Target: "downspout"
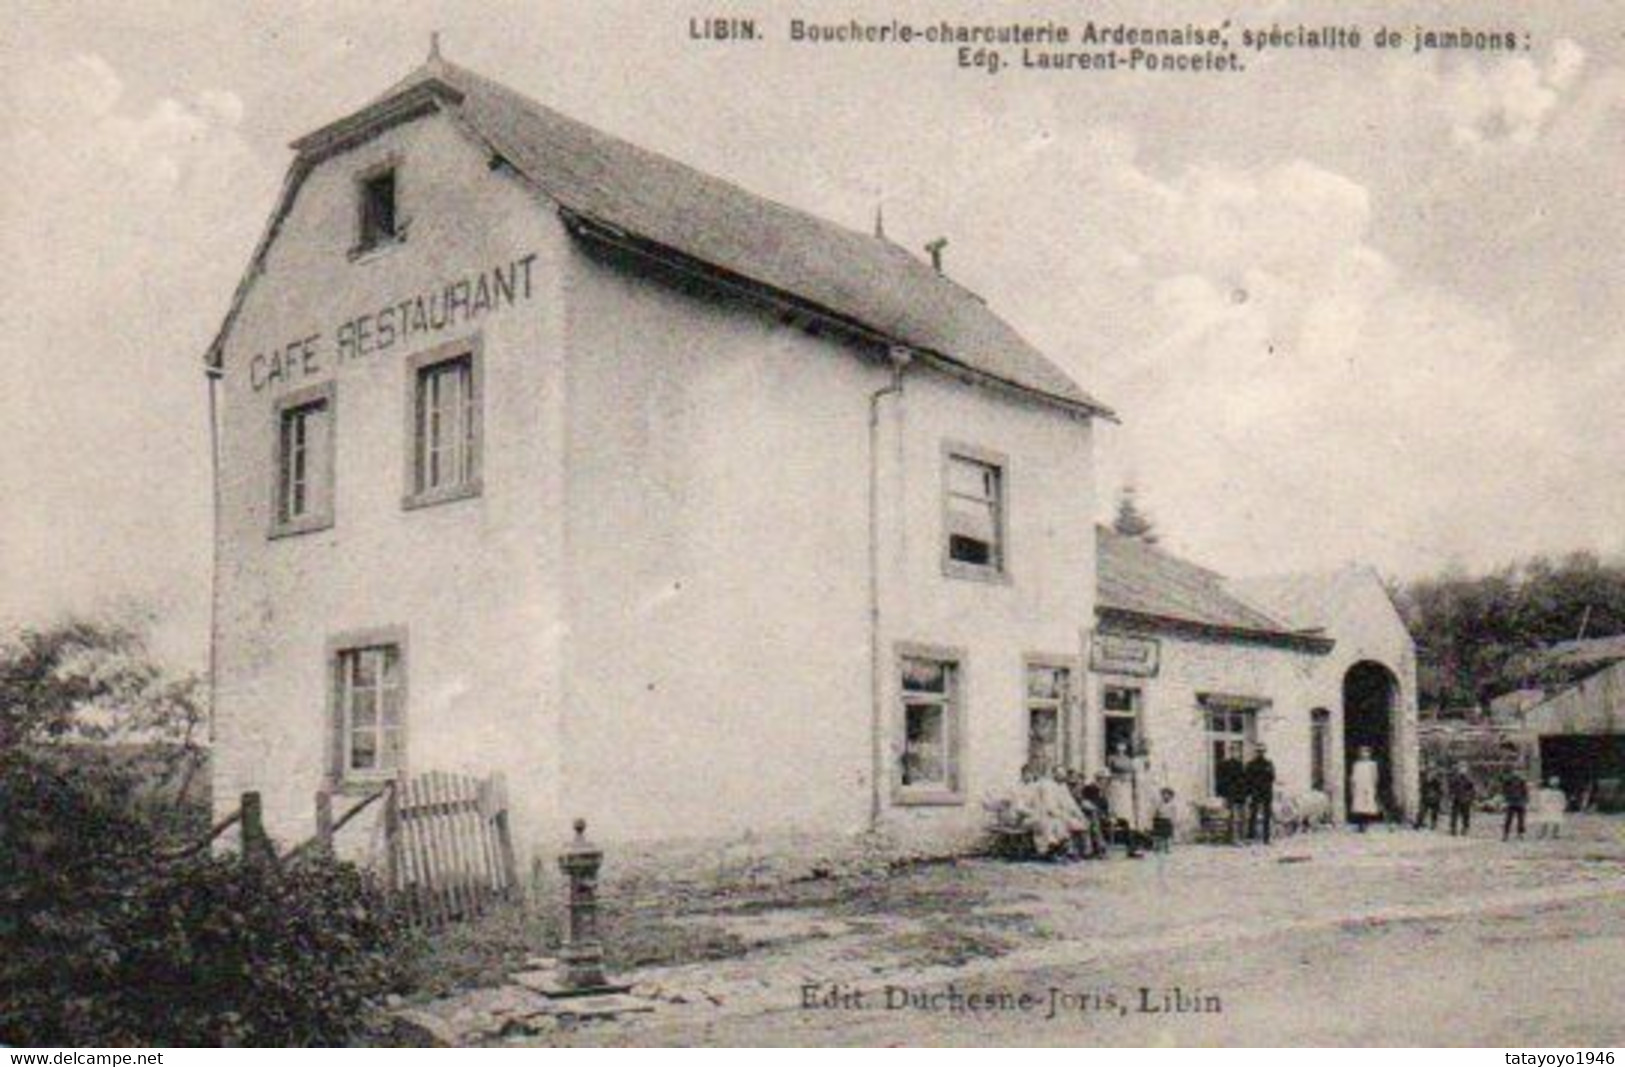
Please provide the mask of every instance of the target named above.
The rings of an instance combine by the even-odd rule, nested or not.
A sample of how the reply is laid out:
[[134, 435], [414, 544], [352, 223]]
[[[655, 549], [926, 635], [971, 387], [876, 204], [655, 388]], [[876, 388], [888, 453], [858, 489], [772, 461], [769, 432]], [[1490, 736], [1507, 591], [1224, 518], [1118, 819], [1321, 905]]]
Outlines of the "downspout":
[[221, 499], [220, 484], [220, 448], [218, 416], [217, 387], [223, 376], [223, 367], [206, 361], [204, 371], [207, 382], [207, 410], [209, 426], [211, 505], [211, 565], [207, 693], [209, 701], [207, 737], [212, 750], [215, 739], [218, 687], [218, 621]]
[[871, 778], [870, 831], [879, 830], [883, 811], [883, 780], [885, 776], [884, 743], [885, 703], [883, 653], [881, 629], [880, 464], [880, 413], [882, 400], [889, 396], [900, 396], [903, 391], [903, 372], [912, 360], [912, 352], [900, 346], [892, 346], [888, 352], [892, 373], [891, 383], [872, 393], [869, 399], [868, 443], [869, 449], [868, 496], [869, 611], [871, 686]]

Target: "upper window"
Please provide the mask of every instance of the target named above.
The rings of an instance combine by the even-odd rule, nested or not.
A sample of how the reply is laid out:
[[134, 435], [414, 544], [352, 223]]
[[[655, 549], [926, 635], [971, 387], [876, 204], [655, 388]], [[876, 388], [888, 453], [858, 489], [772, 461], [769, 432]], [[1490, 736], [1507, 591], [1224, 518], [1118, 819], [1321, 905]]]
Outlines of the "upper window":
[[337, 724], [339, 739], [339, 779], [388, 777], [403, 768], [404, 710], [405, 688], [402, 649], [398, 643], [382, 643], [339, 649], [335, 660]]
[[357, 251], [363, 252], [397, 240], [402, 235], [396, 197], [397, 192], [396, 171], [390, 168], [368, 174], [360, 182], [359, 226], [360, 230]]
[[1046, 772], [1064, 764], [1067, 715], [1071, 684], [1071, 671], [1064, 667], [1042, 664], [1028, 664], [1026, 671], [1026, 699], [1028, 723], [1028, 763]]
[[275, 473], [272, 528], [273, 537], [329, 527], [333, 520], [333, 390], [329, 384], [293, 393], [277, 401], [275, 421]]
[[902, 738], [899, 779], [899, 801], [956, 800], [959, 794], [959, 663], [955, 659], [932, 655], [905, 654], [901, 659]]
[[945, 493], [946, 533], [945, 568], [948, 572], [968, 576], [1000, 575], [1006, 570], [1004, 464], [987, 457], [949, 451], [946, 458]]
[[439, 349], [414, 362], [411, 385], [412, 444], [407, 501], [409, 507], [478, 494], [480, 486], [480, 383], [477, 351], [465, 345], [452, 356]]

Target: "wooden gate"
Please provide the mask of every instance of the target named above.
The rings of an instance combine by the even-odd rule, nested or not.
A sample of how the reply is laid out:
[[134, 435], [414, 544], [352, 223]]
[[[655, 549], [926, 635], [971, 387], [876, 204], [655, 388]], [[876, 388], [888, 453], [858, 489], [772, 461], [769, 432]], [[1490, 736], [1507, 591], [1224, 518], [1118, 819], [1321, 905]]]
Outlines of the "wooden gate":
[[506, 792], [501, 774], [483, 781], [471, 776], [429, 771], [416, 777], [401, 779], [385, 800], [387, 883], [416, 923], [435, 925], [479, 915], [497, 901], [518, 901], [520, 894], [508, 817]]

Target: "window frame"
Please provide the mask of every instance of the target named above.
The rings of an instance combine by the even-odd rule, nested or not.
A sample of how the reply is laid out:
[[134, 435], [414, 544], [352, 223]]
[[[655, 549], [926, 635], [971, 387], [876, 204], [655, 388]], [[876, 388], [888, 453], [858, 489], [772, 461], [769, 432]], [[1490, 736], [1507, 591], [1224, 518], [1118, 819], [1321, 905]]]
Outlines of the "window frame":
[[[408, 773], [410, 728], [410, 651], [407, 628], [402, 625], [344, 632], [330, 637], [326, 649], [326, 674], [328, 681], [328, 781], [331, 786], [341, 791], [366, 790]], [[400, 759], [395, 767], [356, 770], [348, 766], [352, 731], [345, 702], [346, 691], [342, 675], [347, 655], [372, 649], [392, 647], [396, 650], [400, 715], [398, 730]]]
[[[1147, 687], [1143, 684], [1133, 684], [1122, 681], [1104, 680], [1100, 688], [1100, 732], [1098, 740], [1102, 762], [1114, 755], [1110, 745], [1110, 731], [1107, 725], [1113, 720], [1128, 720], [1132, 722], [1131, 749], [1146, 737], [1146, 699]], [[1107, 693], [1112, 689], [1134, 694], [1134, 709], [1131, 714], [1108, 709]]]
[[[335, 521], [337, 438], [336, 384], [332, 380], [293, 390], [277, 397], [273, 405], [271, 428], [270, 518], [267, 536], [274, 539], [330, 529]], [[300, 516], [287, 518], [284, 511], [286, 496], [284, 480], [286, 469], [285, 443], [285, 423], [294, 412], [317, 406], [324, 407], [326, 414], [326, 460], [325, 479], [317, 488], [317, 504]]]
[[1331, 714], [1329, 708], [1317, 707], [1310, 711], [1310, 788], [1331, 794], [1332, 772]]
[[[409, 220], [402, 208], [402, 167], [398, 158], [392, 156], [357, 171], [354, 177], [356, 223], [354, 243], [349, 252], [349, 259], [357, 260], [403, 244], [406, 239]], [[370, 241], [367, 232], [369, 213], [368, 209], [370, 189], [376, 181], [386, 175], [391, 178], [392, 186], [391, 212], [393, 227], [391, 233]]]
[[[965, 649], [900, 641], [895, 647], [893, 678], [893, 703], [895, 719], [893, 727], [893, 758], [891, 762], [892, 802], [898, 806], [953, 806], [965, 804], [968, 791], [966, 768], [965, 706], [968, 694], [968, 655]], [[944, 664], [951, 668], [943, 703], [944, 711], [946, 783], [916, 785], [903, 783], [903, 757], [906, 751], [909, 701], [903, 680], [905, 661], [919, 659]]]
[[[1024, 747], [1027, 762], [1032, 762], [1031, 727], [1033, 711], [1036, 705], [1053, 706], [1057, 713], [1057, 765], [1070, 768], [1076, 765], [1076, 747], [1075, 739], [1079, 695], [1080, 659], [1071, 656], [1034, 653], [1023, 656], [1021, 676], [1022, 724], [1025, 728]], [[1064, 672], [1064, 690], [1058, 698], [1034, 698], [1030, 686], [1030, 675], [1035, 670], [1050, 670]]]
[[[445, 343], [405, 359], [405, 448], [402, 508], [409, 510], [480, 496], [483, 492], [484, 434], [483, 342], [481, 334]], [[469, 477], [455, 485], [418, 489], [422, 444], [420, 440], [420, 389], [428, 373], [442, 365], [466, 360], [469, 366], [471, 459]]]
[[1273, 704], [1268, 699], [1203, 693], [1198, 695], [1197, 702], [1201, 715], [1202, 749], [1205, 766], [1205, 783], [1210, 795], [1217, 795], [1217, 773], [1219, 761], [1214, 758], [1213, 744], [1221, 739], [1230, 742], [1239, 738], [1235, 730], [1214, 730], [1214, 714], [1240, 717], [1242, 724], [1239, 735], [1242, 747], [1240, 757], [1244, 764], [1251, 760], [1260, 743], [1262, 720]]
[[[941, 564], [944, 576], [1002, 584], [1011, 584], [1010, 549], [1011, 468], [1008, 455], [959, 441], [945, 441], [941, 448]], [[991, 563], [981, 564], [955, 559], [952, 554], [952, 529], [953, 470], [959, 460], [991, 468], [996, 472], [998, 490], [994, 517], [995, 533]]]

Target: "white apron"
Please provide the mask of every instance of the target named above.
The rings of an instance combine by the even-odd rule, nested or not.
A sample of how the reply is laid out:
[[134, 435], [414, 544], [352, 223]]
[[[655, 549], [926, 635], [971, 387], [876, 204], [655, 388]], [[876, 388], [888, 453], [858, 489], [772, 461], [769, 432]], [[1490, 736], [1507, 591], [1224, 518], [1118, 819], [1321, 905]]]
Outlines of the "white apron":
[[1379, 769], [1374, 760], [1358, 760], [1351, 770], [1350, 812], [1357, 815], [1377, 816], [1381, 814], [1378, 798]]

